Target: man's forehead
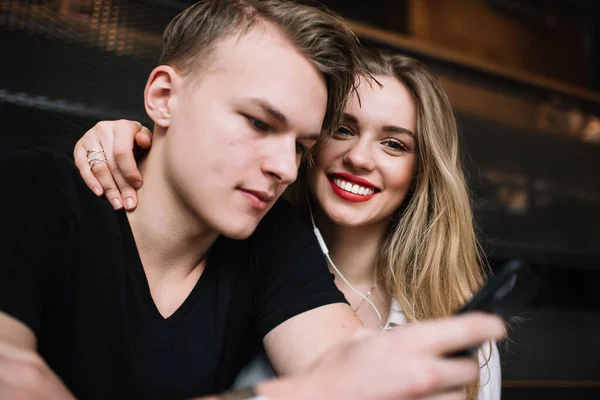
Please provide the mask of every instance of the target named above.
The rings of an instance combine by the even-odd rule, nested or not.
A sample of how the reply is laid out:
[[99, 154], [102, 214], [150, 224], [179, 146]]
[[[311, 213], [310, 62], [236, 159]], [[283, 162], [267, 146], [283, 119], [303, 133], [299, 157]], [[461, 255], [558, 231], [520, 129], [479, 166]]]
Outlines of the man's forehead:
[[277, 118], [297, 127], [307, 134], [314, 135], [320, 132], [327, 103], [327, 89], [324, 76], [305, 55], [300, 52], [281, 30], [271, 23], [254, 24], [244, 35], [231, 35], [218, 43], [213, 54], [215, 58], [209, 71], [217, 74], [222, 73], [223, 90], [231, 91], [237, 99], [253, 99], [254, 104], [260, 106], [274, 116], [278, 114]]
[[242, 24], [232, 32], [223, 35], [201, 51], [197, 56], [198, 68], [196, 73], [191, 74], [198, 78], [211, 73], [227, 70], [234, 66], [245, 65], [248, 59], [264, 57], [267, 51], [272, 58], [273, 53], [295, 52], [299, 53], [295, 45], [289, 40], [284, 32], [274, 24], [259, 18], [252, 23], [246, 23]]
[[242, 24], [234, 31], [224, 36], [215, 42], [214, 47], [215, 53], [219, 53], [220, 57], [227, 58], [227, 54], [246, 52], [250, 50], [254, 52], [270, 50], [271, 51], [292, 51], [300, 53], [295, 44], [282, 29], [273, 23], [260, 18], [256, 18], [250, 23], [246, 23]]

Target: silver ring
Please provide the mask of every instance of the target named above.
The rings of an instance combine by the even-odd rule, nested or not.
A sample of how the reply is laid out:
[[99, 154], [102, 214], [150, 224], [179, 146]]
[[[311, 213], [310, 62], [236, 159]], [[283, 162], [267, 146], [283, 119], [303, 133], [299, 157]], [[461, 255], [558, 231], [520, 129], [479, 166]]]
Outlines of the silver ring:
[[88, 158], [89, 159], [95, 158], [93, 157], [98, 154], [103, 154], [105, 153], [104, 149], [100, 148], [93, 148], [85, 151]]
[[103, 162], [106, 163], [108, 163], [107, 159], [90, 159], [92, 160], [88, 160], [90, 167], [91, 168], [96, 165]]
[[104, 149], [97, 149], [93, 148], [95, 149], [90, 149], [86, 151], [88, 163], [89, 163], [90, 167], [92, 167], [98, 164], [103, 162], [108, 163], [108, 161], [105, 155]]

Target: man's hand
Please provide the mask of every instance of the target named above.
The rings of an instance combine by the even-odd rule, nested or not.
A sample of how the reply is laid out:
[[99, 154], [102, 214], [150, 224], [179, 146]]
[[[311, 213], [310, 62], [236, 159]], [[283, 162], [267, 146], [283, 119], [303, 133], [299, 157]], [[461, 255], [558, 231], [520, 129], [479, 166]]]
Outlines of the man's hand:
[[41, 357], [35, 352], [30, 350], [19, 348], [4, 341], [0, 341], [0, 398], [8, 400], [16, 399], [23, 400], [27, 399], [70, 400], [75, 399], [63, 383], [50, 369]]
[[[144, 150], [151, 147], [152, 133], [138, 122], [123, 120], [118, 121], [103, 121], [98, 123], [92, 128], [76, 143], [73, 154], [75, 163], [88, 187], [98, 196], [105, 194], [115, 209], [125, 208], [131, 210], [137, 206], [137, 197], [136, 190], [142, 186], [142, 178], [135, 161], [133, 149], [135, 143]], [[93, 149], [103, 150], [107, 163], [102, 162], [90, 167], [86, 152]]]
[[465, 385], [476, 381], [479, 369], [477, 360], [469, 358], [449, 358], [449, 354], [468, 348], [478, 346], [489, 340], [500, 339], [505, 333], [503, 321], [495, 316], [473, 313], [473, 314], [433, 321], [414, 323], [391, 332], [366, 334], [329, 352], [306, 373], [257, 385], [257, 391], [270, 399], [333, 398], [409, 400], [415, 399], [440, 400], [465, 399]]

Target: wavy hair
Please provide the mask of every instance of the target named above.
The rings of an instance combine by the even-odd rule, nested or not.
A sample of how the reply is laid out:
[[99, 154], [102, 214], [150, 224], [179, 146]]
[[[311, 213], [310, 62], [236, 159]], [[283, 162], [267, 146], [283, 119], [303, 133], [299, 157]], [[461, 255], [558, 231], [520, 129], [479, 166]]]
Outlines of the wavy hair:
[[[390, 295], [397, 299], [408, 320], [415, 321], [449, 316], [467, 302], [471, 295], [482, 286], [487, 271], [476, 236], [469, 193], [461, 160], [458, 129], [454, 113], [449, 100], [437, 78], [419, 61], [403, 55], [392, 55], [374, 51], [365, 51], [362, 57], [366, 71], [373, 75], [396, 77], [412, 95], [416, 108], [416, 154], [417, 166], [412, 188], [399, 210], [392, 218], [388, 233], [382, 242], [377, 265], [377, 270], [380, 281]], [[478, 384], [468, 387], [469, 398], [477, 398]]]
[[[417, 60], [403, 55], [394, 55], [374, 50], [361, 50], [363, 68], [367, 75], [361, 84], [378, 84], [376, 76], [394, 77], [406, 87], [413, 98], [416, 109], [416, 169], [411, 188], [402, 204], [390, 220], [389, 229], [381, 242], [376, 268], [379, 284], [389, 295], [397, 300], [407, 318], [411, 322], [450, 316], [469, 300], [472, 294], [481, 288], [488, 270], [477, 240], [472, 213], [470, 196], [461, 160], [459, 137], [456, 119], [449, 100], [436, 76]], [[310, 168], [310, 163], [305, 163], [300, 170], [298, 182], [290, 187], [285, 195], [308, 215], [306, 208], [306, 168]], [[479, 387], [478, 382], [467, 387], [468, 399], [477, 399]]]

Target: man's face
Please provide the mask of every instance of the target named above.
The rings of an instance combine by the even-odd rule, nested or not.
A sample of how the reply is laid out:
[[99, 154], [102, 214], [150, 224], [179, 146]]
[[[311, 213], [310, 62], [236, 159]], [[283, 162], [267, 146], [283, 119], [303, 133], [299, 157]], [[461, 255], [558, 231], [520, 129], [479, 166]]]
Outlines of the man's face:
[[262, 218], [289, 184], [295, 180], [303, 149], [313, 146], [321, 129], [327, 105], [327, 90], [323, 75], [272, 24], [261, 22], [244, 35], [231, 35], [217, 43], [208, 66], [199, 78], [192, 73], [183, 80], [183, 89], [175, 91], [169, 102], [171, 117], [165, 139], [165, 175], [177, 200], [193, 217], [198, 218], [210, 228], [226, 236], [239, 239], [249, 236]]

